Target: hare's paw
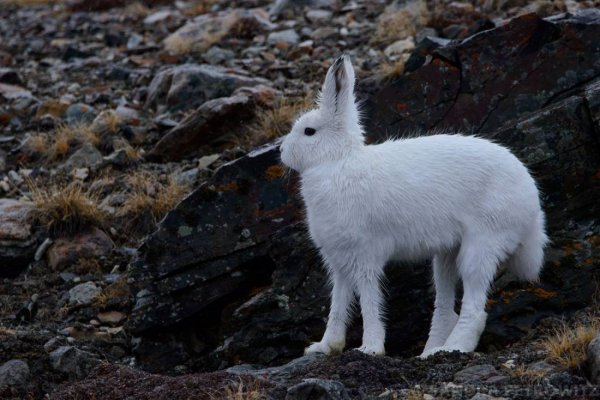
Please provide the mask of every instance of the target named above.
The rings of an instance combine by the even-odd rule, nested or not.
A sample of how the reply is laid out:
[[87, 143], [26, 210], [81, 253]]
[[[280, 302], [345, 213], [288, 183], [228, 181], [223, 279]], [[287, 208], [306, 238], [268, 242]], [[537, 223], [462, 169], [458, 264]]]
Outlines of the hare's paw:
[[452, 352], [456, 351], [465, 352], [465, 351], [458, 348], [455, 348], [451, 346], [439, 346], [437, 347], [433, 347], [423, 351], [423, 352], [419, 357], [419, 358], [424, 359], [429, 357], [437, 353], [442, 352]]
[[363, 344], [363, 345], [355, 349], [356, 350], [370, 355], [379, 356], [385, 355], [385, 350], [383, 346], [369, 345], [367, 345]]
[[327, 343], [322, 341], [320, 342], [316, 342], [305, 348], [304, 353], [306, 355], [314, 353], [320, 353], [328, 355], [338, 354], [342, 353], [344, 347], [344, 343]]

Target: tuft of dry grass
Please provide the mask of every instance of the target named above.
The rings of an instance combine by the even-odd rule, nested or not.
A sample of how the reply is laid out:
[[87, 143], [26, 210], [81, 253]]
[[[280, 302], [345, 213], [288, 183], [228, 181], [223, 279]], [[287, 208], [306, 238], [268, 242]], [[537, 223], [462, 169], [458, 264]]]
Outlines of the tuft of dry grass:
[[62, 185], [53, 185], [46, 187], [36, 184], [32, 181], [28, 181], [29, 190], [31, 191], [31, 198], [35, 206], [34, 213], [34, 217], [54, 234], [61, 233], [72, 234], [93, 226], [101, 227], [105, 225], [107, 220], [107, 216], [103, 210], [99, 207], [100, 200], [98, 194], [88, 190], [84, 190], [78, 183], [72, 183], [66, 186]]
[[94, 120], [89, 127], [92, 133], [96, 136], [101, 136], [106, 134], [113, 135], [117, 133], [119, 129], [119, 125], [121, 122], [121, 117], [113, 110], [105, 110], [100, 113]]
[[127, 282], [127, 275], [123, 275], [116, 281], [105, 288], [98, 296], [94, 301], [94, 305], [99, 308], [102, 309], [106, 307], [113, 300], [117, 301], [124, 298], [131, 296], [131, 293], [129, 285]]
[[272, 109], [263, 109], [258, 112], [256, 117], [256, 121], [250, 129], [252, 136], [261, 141], [269, 141], [289, 133], [295, 118], [296, 118], [302, 113], [314, 106], [314, 97], [311, 92], [303, 98], [295, 100], [284, 99]]
[[414, 0], [408, 2], [399, 8], [393, 4], [387, 7], [384, 13], [378, 18], [376, 30], [371, 42], [385, 44], [390, 43], [396, 40], [404, 39], [410, 36], [414, 36], [419, 29], [427, 24], [430, 18], [430, 13], [425, 0]]
[[146, 217], [150, 217], [152, 225], [158, 223], [189, 191], [188, 187], [177, 182], [171, 177], [164, 183], [158, 182], [157, 178], [149, 173], [141, 171], [129, 176], [127, 180], [131, 190], [127, 193], [127, 197], [123, 205], [118, 212], [118, 216], [130, 218], [130, 223], [136, 225]]
[[375, 77], [379, 82], [388, 82], [396, 79], [400, 77], [404, 73], [405, 69], [405, 65], [406, 59], [401, 57], [400, 59], [393, 61], [385, 61], [374, 71]]
[[549, 362], [567, 369], [575, 369], [580, 368], [587, 358], [587, 347], [600, 331], [600, 320], [593, 319], [586, 323], [579, 322], [572, 326], [564, 324], [555, 329], [553, 333], [541, 341], [540, 345], [547, 355], [546, 357]]
[[523, 364], [519, 364], [513, 368], [508, 371], [509, 375], [514, 378], [527, 385], [531, 385], [536, 384], [542, 381], [544, 377], [548, 374], [549, 370], [547, 369], [536, 369], [532, 368], [527, 365]]
[[407, 400], [423, 400], [424, 398], [424, 394], [421, 390], [416, 388], [411, 388], [413, 389], [409, 389], [407, 393]]
[[43, 155], [47, 153], [49, 140], [47, 135], [44, 133], [33, 134], [29, 139], [28, 137], [25, 147], [28, 152], [34, 154], [38, 154]]
[[54, 136], [48, 145], [44, 155], [50, 160], [56, 160], [64, 158], [68, 154], [70, 149], [74, 146], [86, 143], [90, 143], [96, 146], [100, 143], [100, 138], [96, 132], [95, 133], [90, 124], [81, 123], [76, 125], [61, 124], [56, 127]]
[[262, 398], [261, 391], [261, 386], [259, 381], [255, 380], [251, 383], [245, 382], [241, 379], [237, 382], [232, 382], [225, 387], [223, 391], [216, 392], [209, 395], [211, 400], [251, 400], [258, 400]]

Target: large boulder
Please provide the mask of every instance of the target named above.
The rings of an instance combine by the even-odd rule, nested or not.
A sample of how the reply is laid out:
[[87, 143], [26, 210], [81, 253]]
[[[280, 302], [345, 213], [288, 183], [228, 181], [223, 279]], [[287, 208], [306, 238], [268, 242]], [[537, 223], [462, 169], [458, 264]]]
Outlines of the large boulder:
[[[518, 340], [545, 317], [572, 313], [590, 303], [600, 271], [599, 175], [600, 167], [599, 125], [600, 93], [600, 56], [596, 39], [600, 33], [600, 11], [586, 11], [576, 14], [543, 19], [528, 14], [500, 27], [434, 50], [424, 65], [385, 87], [370, 99], [368, 131], [372, 142], [418, 130], [441, 129], [480, 134], [507, 146], [526, 162], [540, 183], [552, 241], [541, 283], [534, 285], [516, 282], [507, 273], [500, 276], [489, 304], [489, 320], [479, 348], [486, 351]], [[296, 181], [283, 173], [276, 146], [270, 146], [222, 167], [212, 180], [191, 194], [164, 219], [157, 232], [149, 237], [131, 268], [132, 282], [137, 293], [137, 301], [129, 327], [137, 342], [136, 353], [144, 366], [157, 370], [184, 363], [197, 368], [223, 367], [244, 361], [272, 365], [302, 354], [302, 348], [322, 334], [329, 303], [327, 279], [317, 254], [306, 235]], [[426, 338], [432, 305], [429, 267], [425, 264], [390, 265], [387, 271], [387, 353], [417, 355]], [[350, 327], [349, 347], [359, 344], [361, 332], [358, 318]]]
[[172, 110], [190, 109], [196, 107], [209, 100], [221, 97], [229, 96], [237, 89], [244, 86], [255, 86], [261, 84], [268, 85], [268, 81], [262, 78], [246, 76], [242, 70], [221, 67], [204, 64], [186, 64], [178, 66], [167, 68], [156, 75], [149, 86], [146, 106], [157, 105], [163, 105]]
[[237, 138], [248, 132], [259, 106], [271, 106], [274, 99], [281, 94], [268, 86], [259, 85], [254, 87], [237, 89], [232, 96], [219, 98], [207, 101], [186, 117], [159, 140], [146, 156], [147, 160], [159, 160], [164, 161], [179, 160], [207, 146], [216, 146], [225, 141]]

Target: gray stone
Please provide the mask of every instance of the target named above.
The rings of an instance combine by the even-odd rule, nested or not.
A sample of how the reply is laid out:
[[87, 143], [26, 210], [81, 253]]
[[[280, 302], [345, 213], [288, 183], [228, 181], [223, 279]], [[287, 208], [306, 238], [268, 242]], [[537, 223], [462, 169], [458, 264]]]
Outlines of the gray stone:
[[208, 63], [213, 65], [225, 63], [235, 57], [235, 53], [228, 49], [224, 49], [218, 46], [213, 46], [202, 55], [203, 59]]
[[475, 383], [481, 383], [489, 381], [491, 378], [494, 382], [496, 377], [501, 376], [494, 366], [487, 364], [477, 365], [466, 368], [460, 371], [455, 374], [454, 379], [456, 383], [470, 384]]
[[95, 110], [91, 107], [85, 104], [81, 103], [75, 103], [68, 107], [65, 113], [65, 117], [68, 124], [72, 124], [92, 122], [95, 117]]
[[62, 170], [67, 171], [71, 171], [75, 169], [82, 168], [90, 168], [92, 169], [99, 166], [103, 161], [103, 157], [99, 150], [91, 143], [84, 143], [81, 148], [76, 151], [68, 158], [66, 162], [59, 167]]
[[32, 223], [33, 209], [31, 205], [12, 199], [0, 199], [0, 277], [13, 277], [19, 274], [33, 260], [37, 246], [38, 238], [38, 233], [34, 231]]
[[95, 354], [78, 349], [72, 346], [61, 346], [49, 354], [50, 361], [53, 368], [56, 370], [67, 374], [70, 379], [82, 379], [86, 377], [93, 368], [101, 362], [99, 358]]
[[267, 376], [271, 381], [278, 382], [285, 382], [300, 371], [304, 370], [312, 364], [319, 360], [325, 359], [327, 357], [322, 354], [313, 353], [295, 359], [282, 365], [268, 368], [262, 368], [247, 364], [237, 365], [226, 370], [228, 373], [241, 375], [248, 374], [261, 377]]
[[95, 283], [91, 282], [86, 282], [76, 286], [69, 290], [69, 303], [76, 305], [88, 305], [92, 303], [99, 295], [103, 291]]
[[293, 386], [287, 390], [286, 400], [349, 400], [350, 397], [345, 387], [341, 382], [330, 380], [311, 378], [308, 379], [304, 379], [303, 382]]
[[194, 168], [187, 170], [177, 174], [175, 178], [176, 182], [182, 185], [191, 186], [189, 187], [194, 186], [198, 178], [199, 174], [199, 169], [197, 168]]
[[271, 32], [267, 38], [267, 42], [271, 44], [284, 43], [290, 45], [298, 44], [300, 37], [297, 32], [293, 29], [288, 29], [283, 31]]
[[497, 397], [491, 396], [487, 394], [481, 393], [477, 393], [477, 394], [473, 396], [470, 400], [507, 400], [506, 398], [502, 397]]
[[306, 19], [312, 23], [319, 23], [328, 22], [331, 20], [332, 16], [332, 12], [328, 10], [318, 9], [310, 9], [312, 10], [308, 10], [305, 14]]
[[26, 385], [28, 381], [30, 375], [30, 371], [27, 363], [21, 360], [14, 359], [6, 362], [0, 366], [0, 387], [7, 386], [18, 387], [22, 387]]
[[0, 68], [0, 83], [3, 83], [15, 85], [19, 85], [23, 86], [23, 82], [17, 72], [17, 71], [11, 68]]
[[587, 356], [590, 368], [590, 373], [591, 381], [596, 384], [600, 384], [600, 335], [597, 335], [589, 344], [587, 350]]
[[333, 27], [328, 26], [326, 27], [321, 27], [313, 31], [310, 35], [311, 39], [317, 40], [326, 39], [339, 34], [338, 29]]
[[168, 68], [157, 74], [152, 81], [148, 89], [148, 95], [146, 106], [164, 104], [170, 109], [174, 110], [194, 108], [209, 100], [230, 95], [239, 87], [263, 84], [267, 85], [268, 81], [264, 79], [245, 76], [244, 71], [205, 64], [200, 65], [194, 64], [185, 64], [180, 66]]

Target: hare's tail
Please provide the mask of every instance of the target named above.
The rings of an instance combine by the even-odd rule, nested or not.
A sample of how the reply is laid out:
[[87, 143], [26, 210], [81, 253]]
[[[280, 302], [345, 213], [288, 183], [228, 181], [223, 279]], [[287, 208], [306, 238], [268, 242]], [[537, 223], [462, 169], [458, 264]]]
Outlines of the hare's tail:
[[533, 282], [538, 280], [544, 261], [544, 247], [548, 244], [549, 240], [545, 232], [545, 218], [544, 214], [541, 210], [536, 219], [524, 236], [523, 240], [509, 259], [508, 265], [508, 269], [520, 279]]

